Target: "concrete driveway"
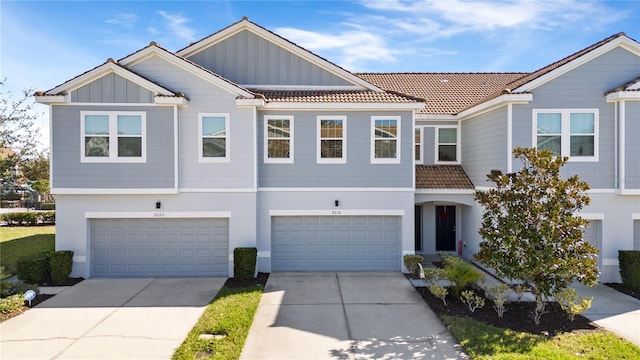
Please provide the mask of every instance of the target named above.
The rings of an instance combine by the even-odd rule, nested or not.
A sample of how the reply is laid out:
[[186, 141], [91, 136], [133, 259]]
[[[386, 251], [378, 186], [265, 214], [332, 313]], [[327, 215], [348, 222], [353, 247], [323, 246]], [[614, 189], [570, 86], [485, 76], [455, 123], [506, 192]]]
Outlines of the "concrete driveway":
[[215, 296], [227, 278], [145, 278], [141, 279], [89, 279], [71, 287], [23, 314], [0, 324], [0, 358], [5, 359], [170, 359], [175, 349], [181, 344], [208, 304]]
[[425, 303], [401, 273], [271, 273], [240, 359], [445, 359], [467, 358], [449, 332]]

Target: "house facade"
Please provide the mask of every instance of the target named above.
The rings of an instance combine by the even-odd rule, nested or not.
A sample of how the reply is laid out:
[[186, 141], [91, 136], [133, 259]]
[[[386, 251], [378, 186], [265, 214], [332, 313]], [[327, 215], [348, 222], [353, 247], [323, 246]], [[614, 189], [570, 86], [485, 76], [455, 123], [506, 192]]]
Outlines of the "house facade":
[[233, 276], [233, 248], [258, 247], [258, 271], [401, 271], [403, 254], [457, 252], [469, 257], [479, 250], [479, 226], [483, 209], [473, 199], [474, 190], [490, 188], [485, 176], [492, 169], [515, 172], [519, 165], [511, 154], [515, 146], [539, 146], [570, 157], [563, 174], [577, 174], [591, 185], [592, 204], [580, 214], [591, 221], [584, 238], [600, 248], [601, 281], [617, 280], [617, 250], [640, 248], [640, 44], [620, 33], [533, 73], [375, 73], [354, 74], [245, 19], [173, 53], [154, 43], [121, 59], [108, 61], [36, 97], [38, 102], [50, 105], [52, 192], [57, 195], [57, 249], [75, 250], [73, 275], [90, 277], [185, 276]]

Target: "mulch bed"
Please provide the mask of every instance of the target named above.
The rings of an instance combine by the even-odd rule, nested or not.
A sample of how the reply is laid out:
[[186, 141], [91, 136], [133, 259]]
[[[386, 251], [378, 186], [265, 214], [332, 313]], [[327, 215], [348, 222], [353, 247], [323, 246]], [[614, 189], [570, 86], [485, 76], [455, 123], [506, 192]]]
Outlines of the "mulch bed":
[[76, 278], [69, 278], [63, 282], [61, 283], [44, 283], [40, 285], [42, 286], [71, 286], [75, 285], [84, 280], [84, 278], [80, 277]]
[[485, 297], [485, 306], [472, 312], [468, 308], [463, 302], [449, 294], [446, 299], [447, 305], [437, 298], [425, 287], [417, 287], [416, 290], [440, 319], [443, 315], [464, 317], [498, 327], [510, 329], [519, 332], [525, 332], [537, 335], [553, 336], [563, 332], [573, 332], [604, 331], [600, 327], [581, 315], [575, 316], [574, 321], [570, 321], [567, 315], [556, 302], [548, 302], [546, 312], [542, 315], [540, 324], [536, 326], [530, 314], [535, 308], [535, 302], [514, 302], [506, 304], [503, 318], [499, 318], [493, 307], [493, 303]]
[[635, 290], [625, 287], [623, 284], [619, 283], [607, 283], [603, 284], [618, 291], [625, 294], [640, 300], [640, 290]]
[[257, 277], [252, 279], [247, 280], [243, 280], [234, 278], [230, 278], [225, 282], [224, 286], [231, 288], [236, 288], [249, 287], [257, 285], [261, 285], [262, 287], [266, 286], [267, 281], [270, 273], [263, 273], [259, 272]]

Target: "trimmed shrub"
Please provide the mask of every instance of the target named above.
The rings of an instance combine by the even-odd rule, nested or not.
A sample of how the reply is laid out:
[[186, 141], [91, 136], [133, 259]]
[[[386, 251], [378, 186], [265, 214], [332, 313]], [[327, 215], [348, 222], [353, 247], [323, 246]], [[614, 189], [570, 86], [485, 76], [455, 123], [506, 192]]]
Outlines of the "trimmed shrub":
[[635, 290], [640, 290], [640, 250], [619, 250], [619, 261], [620, 273], [622, 280], [623, 285], [628, 288]]
[[485, 279], [484, 274], [477, 270], [474, 265], [470, 264], [459, 258], [454, 256], [443, 256], [444, 263], [444, 267], [443, 271], [446, 278], [455, 285], [452, 290], [455, 296], [459, 296], [464, 288], [468, 285]]
[[25, 212], [13, 212], [5, 213], [1, 215], [2, 220], [6, 221], [8, 225], [21, 226], [32, 226], [38, 224], [39, 222], [47, 224], [55, 224], [55, 211], [45, 211], [41, 212], [31, 211]]
[[54, 284], [60, 284], [67, 280], [72, 270], [73, 257], [74, 251], [56, 251], [51, 255], [50, 264], [51, 274], [51, 278]]
[[419, 268], [418, 264], [422, 263], [424, 259], [425, 258], [421, 255], [416, 254], [414, 255], [404, 255], [403, 260], [404, 260], [404, 264], [407, 269], [410, 273], [413, 278], [419, 278]]
[[22, 308], [24, 304], [24, 301], [21, 294], [16, 294], [9, 297], [0, 299], [0, 313], [5, 314], [11, 313], [13, 311]]
[[257, 256], [257, 248], [253, 247], [240, 247], [234, 249], [234, 277], [237, 279], [248, 280], [254, 278], [256, 266]]
[[27, 283], [40, 284], [50, 281], [51, 271], [50, 264], [51, 252], [45, 252], [35, 256], [27, 257], [18, 259], [16, 264], [17, 266], [16, 273], [18, 278], [22, 281]]
[[45, 224], [55, 224], [55, 211], [48, 211], [44, 212], [40, 212], [40, 221]]
[[55, 203], [41, 203], [40, 206], [40, 210], [55, 210]]

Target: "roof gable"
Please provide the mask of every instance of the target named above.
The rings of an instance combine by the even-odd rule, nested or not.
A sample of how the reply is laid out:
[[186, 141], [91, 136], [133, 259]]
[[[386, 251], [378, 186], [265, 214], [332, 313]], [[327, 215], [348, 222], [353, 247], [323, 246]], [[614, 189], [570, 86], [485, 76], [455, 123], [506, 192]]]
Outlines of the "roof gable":
[[[231, 38], [242, 32], [247, 32], [255, 35], [259, 38], [307, 62], [327, 73], [343, 81], [343, 83], [354, 87], [376, 91], [382, 91], [378, 87], [370, 83], [335, 64], [311, 52], [288, 40], [250, 21], [245, 17], [240, 21], [227, 27], [184, 48], [178, 51], [177, 54], [182, 57], [196, 59], [198, 54], [215, 45]], [[288, 85], [286, 84], [263, 84], [266, 85]], [[297, 88], [304, 88], [306, 84], [302, 84]]]

